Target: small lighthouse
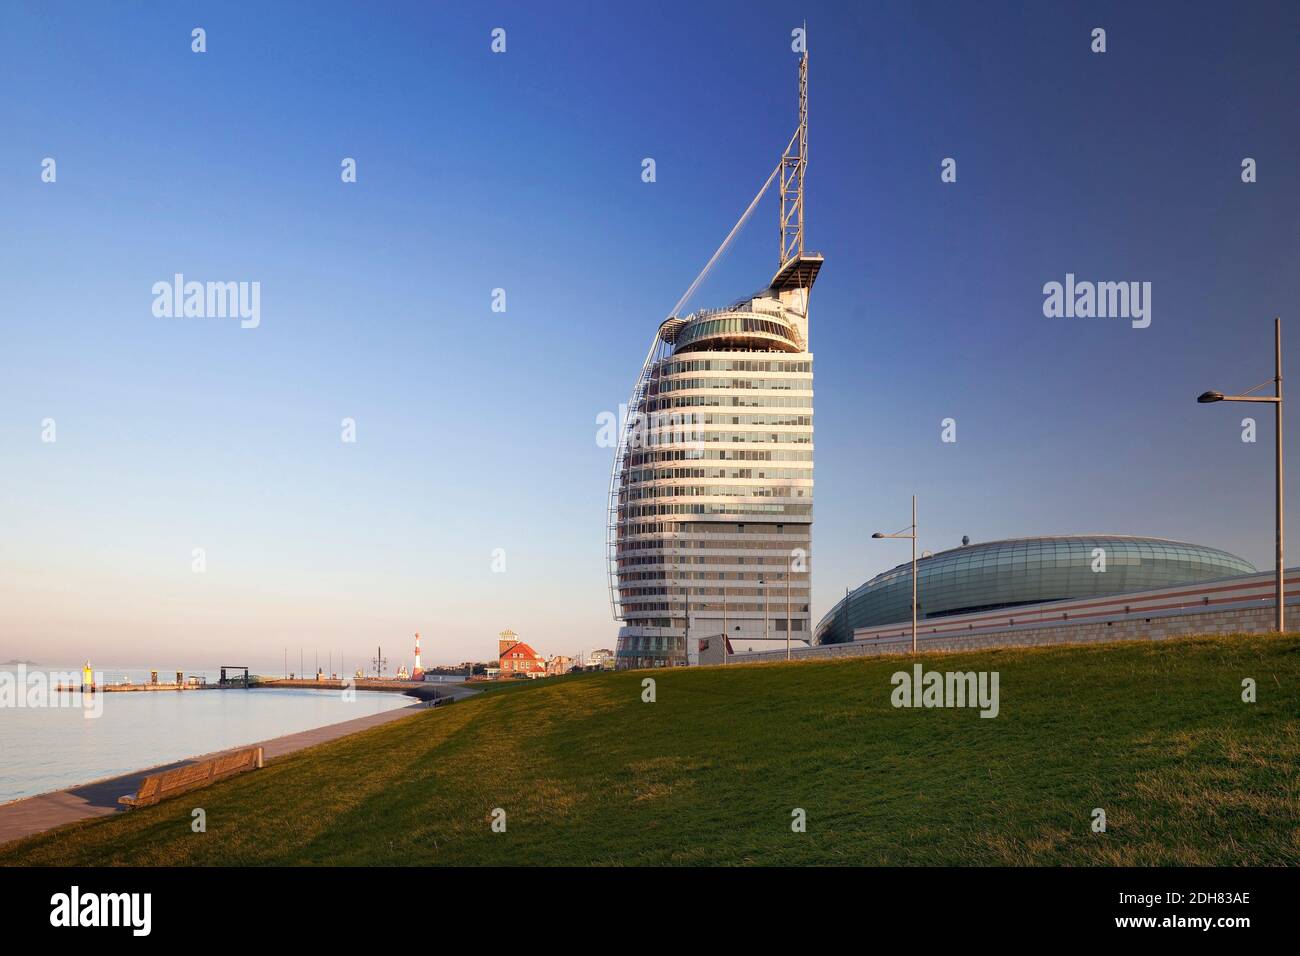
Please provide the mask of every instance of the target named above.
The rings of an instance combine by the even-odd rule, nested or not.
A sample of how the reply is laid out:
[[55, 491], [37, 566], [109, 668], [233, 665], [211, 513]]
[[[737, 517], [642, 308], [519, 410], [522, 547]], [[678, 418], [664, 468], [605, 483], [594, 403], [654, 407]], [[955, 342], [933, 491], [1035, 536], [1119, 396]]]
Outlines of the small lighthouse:
[[411, 678], [415, 680], [423, 680], [423, 671], [421, 659], [420, 642], [420, 636], [417, 631], [415, 635], [414, 662]]

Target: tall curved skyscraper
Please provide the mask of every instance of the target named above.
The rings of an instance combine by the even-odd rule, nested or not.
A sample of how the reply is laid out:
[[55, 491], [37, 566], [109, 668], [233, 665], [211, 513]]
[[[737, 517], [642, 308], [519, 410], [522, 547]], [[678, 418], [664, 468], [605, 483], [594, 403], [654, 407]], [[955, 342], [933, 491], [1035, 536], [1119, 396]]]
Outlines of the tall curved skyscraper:
[[[721, 660], [724, 633], [730, 638], [810, 640], [811, 527], [813, 518], [813, 358], [809, 343], [808, 297], [824, 258], [804, 251], [804, 179], [807, 163], [807, 53], [799, 65], [799, 125], [768, 181], [670, 317], [660, 325], [631, 397], [611, 479], [609, 511], [610, 596], [615, 618], [622, 621], [615, 654], [619, 668], [685, 664], [705, 642], [704, 660]], [[720, 309], [702, 309], [680, 318], [677, 313], [779, 176], [781, 245], [778, 271], [764, 290]]]

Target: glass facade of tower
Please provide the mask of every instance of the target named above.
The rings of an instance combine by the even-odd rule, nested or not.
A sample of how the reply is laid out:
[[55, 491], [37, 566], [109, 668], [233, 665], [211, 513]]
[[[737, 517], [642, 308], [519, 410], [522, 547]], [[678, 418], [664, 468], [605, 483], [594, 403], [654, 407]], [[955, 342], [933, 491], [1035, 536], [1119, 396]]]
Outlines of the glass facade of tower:
[[723, 310], [702, 312], [665, 324], [660, 333], [665, 347], [650, 368], [644, 392], [632, 414], [635, 420], [617, 492], [615, 563], [617, 599], [624, 625], [619, 632], [616, 654], [619, 667], [652, 667], [687, 663], [688, 641], [708, 640], [787, 636], [808, 641], [813, 490], [813, 357], [807, 349], [806, 288], [794, 299], [771, 292]]

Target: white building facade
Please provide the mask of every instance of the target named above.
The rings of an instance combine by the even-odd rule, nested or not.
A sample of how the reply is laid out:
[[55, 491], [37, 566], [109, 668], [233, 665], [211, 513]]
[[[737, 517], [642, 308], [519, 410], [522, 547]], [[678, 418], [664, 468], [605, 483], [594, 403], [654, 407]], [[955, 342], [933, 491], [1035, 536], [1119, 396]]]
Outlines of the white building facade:
[[820, 256], [802, 284], [782, 288], [776, 280], [764, 294], [722, 310], [709, 310], [665, 322], [659, 331], [663, 352], [651, 365], [644, 393], [632, 416], [638, 420], [623, 465], [616, 506], [617, 530], [615, 552], [617, 603], [623, 622], [616, 648], [618, 667], [650, 667], [688, 663], [701, 639], [783, 639], [808, 640], [814, 475], [813, 356], [808, 347], [808, 295]]
[[811, 531], [813, 518], [813, 358], [809, 341], [809, 297], [824, 258], [804, 251], [804, 177], [807, 159], [807, 53], [800, 63], [799, 124], [776, 168], [713, 258], [677, 305], [681, 309], [779, 175], [781, 241], [778, 271], [765, 290], [722, 309], [696, 311], [681, 319], [676, 310], [661, 324], [633, 390], [611, 478], [608, 547], [611, 605], [620, 627], [615, 654], [619, 668], [669, 666], [695, 662], [702, 642], [715, 649], [738, 639], [810, 638]]

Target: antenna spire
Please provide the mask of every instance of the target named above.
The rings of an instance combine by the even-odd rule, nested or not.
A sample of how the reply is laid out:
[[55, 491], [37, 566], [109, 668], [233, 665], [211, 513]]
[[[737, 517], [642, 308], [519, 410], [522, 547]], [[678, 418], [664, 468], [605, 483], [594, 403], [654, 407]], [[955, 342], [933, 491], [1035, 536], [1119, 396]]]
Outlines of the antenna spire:
[[807, 99], [808, 53], [806, 23], [803, 35], [804, 48], [799, 68], [799, 121], [797, 129], [783, 155], [781, 164], [780, 255], [779, 269], [783, 267], [795, 256], [802, 256], [804, 251], [804, 181], [807, 163]]

